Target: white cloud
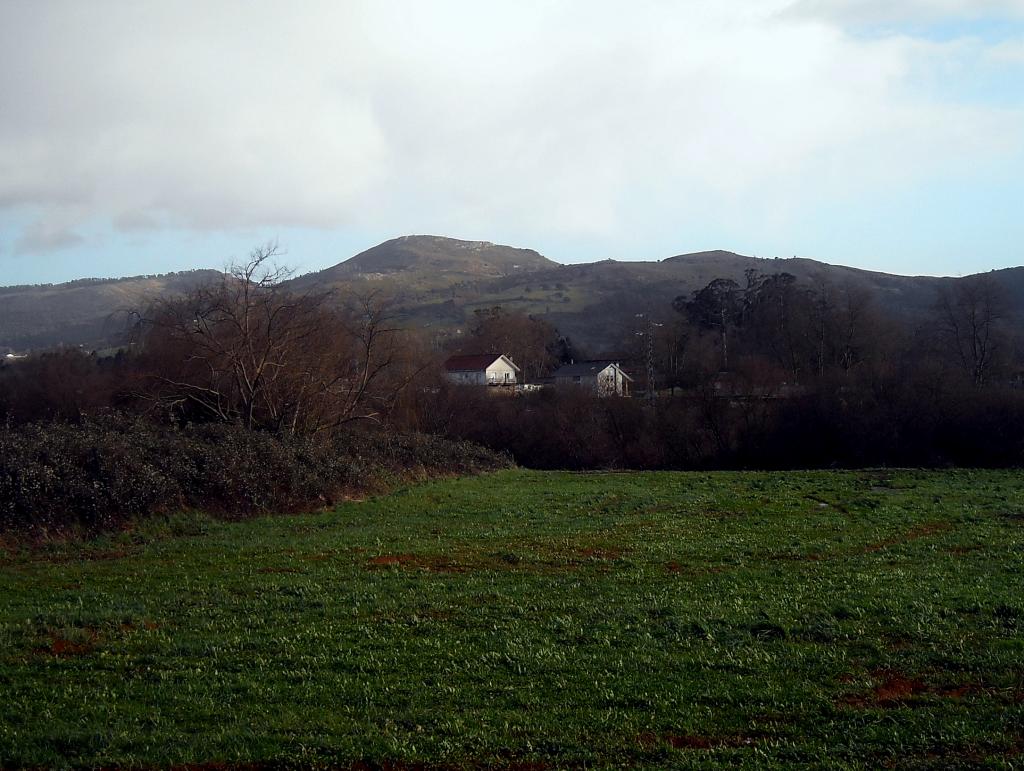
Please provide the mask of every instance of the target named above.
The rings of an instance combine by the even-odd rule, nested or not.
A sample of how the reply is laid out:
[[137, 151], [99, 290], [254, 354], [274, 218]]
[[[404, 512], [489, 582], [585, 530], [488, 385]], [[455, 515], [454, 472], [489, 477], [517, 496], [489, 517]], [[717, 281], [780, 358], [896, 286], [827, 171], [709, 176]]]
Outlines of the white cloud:
[[[426, 229], [483, 234], [501, 231], [609, 236], [642, 225], [642, 210], [727, 218], [757, 205], [769, 218], [792, 219], [807, 201], [974, 170], [1020, 148], [1024, 125], [1021, 112], [944, 102], [917, 92], [915, 83], [959, 57], [958, 49], [898, 36], [866, 41], [845, 35], [839, 25], [808, 22], [807, 15], [841, 19], [853, 13], [853, 2], [802, 0], [795, 9], [789, 1], [607, 2], [365, 2], [301, 4], [294, 11], [276, 3], [196, 4], [50, 3], [0, 6], [0, 207], [37, 207], [56, 213], [66, 231], [96, 219], [128, 231], [169, 226], [199, 229], [299, 225], [390, 224], [396, 233]], [[904, 7], [956, 14], [979, 3], [910, 3]], [[986, 3], [992, 11], [1018, 12], [1022, 2]], [[34, 227], [35, 234], [52, 227], [49, 215]]]
[[13, 244], [12, 250], [15, 255], [40, 254], [48, 254], [70, 248], [83, 243], [85, 239], [68, 226], [59, 221], [51, 221], [47, 220], [38, 222], [26, 229]]
[[952, 19], [976, 19], [988, 17], [1015, 18], [1024, 16], [1024, 0], [795, 0], [783, 13], [789, 16], [829, 19], [843, 23], [862, 24], [887, 24], [905, 22], [932, 23]]
[[999, 43], [990, 47], [986, 53], [986, 57], [990, 63], [998, 65], [1017, 65], [1024, 64], [1024, 39], [1011, 39]]

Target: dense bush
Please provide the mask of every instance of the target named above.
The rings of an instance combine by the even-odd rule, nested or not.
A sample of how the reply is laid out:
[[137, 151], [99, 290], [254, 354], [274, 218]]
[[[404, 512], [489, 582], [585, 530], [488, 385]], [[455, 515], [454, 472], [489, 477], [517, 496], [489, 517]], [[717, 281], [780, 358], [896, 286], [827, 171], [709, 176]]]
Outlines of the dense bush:
[[439, 475], [484, 471], [511, 465], [508, 458], [469, 443], [433, 437], [375, 432], [346, 432], [330, 442], [285, 438], [228, 425], [211, 424], [176, 431], [141, 419], [113, 414], [75, 424], [42, 423], [0, 428], [0, 525], [3, 529], [47, 531], [70, 529], [96, 530], [113, 526], [133, 518], [192, 507], [232, 515], [306, 509], [329, 503], [347, 495], [379, 490], [400, 481]]
[[519, 465], [545, 469], [584, 469], [607, 468], [650, 469], [766, 468], [773, 469], [884, 466], [925, 466], [1024, 467], [1024, 389], [985, 389], [963, 386], [925, 389], [921, 382], [891, 382], [875, 387], [825, 388], [785, 398], [734, 398], [710, 392], [692, 392], [682, 396], [659, 398], [653, 407], [638, 399], [599, 398], [580, 389], [556, 388], [516, 398], [496, 396], [481, 389], [455, 387], [439, 390], [421, 410], [431, 418], [424, 429], [510, 452]]

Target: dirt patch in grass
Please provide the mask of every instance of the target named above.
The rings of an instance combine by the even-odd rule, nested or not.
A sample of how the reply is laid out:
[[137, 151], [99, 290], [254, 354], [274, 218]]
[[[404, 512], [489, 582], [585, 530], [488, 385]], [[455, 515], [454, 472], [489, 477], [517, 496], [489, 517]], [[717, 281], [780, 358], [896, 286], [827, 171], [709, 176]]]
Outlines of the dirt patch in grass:
[[37, 653], [51, 656], [57, 658], [70, 658], [89, 655], [95, 650], [99, 637], [98, 630], [90, 627], [83, 630], [81, 635], [77, 635], [75, 640], [58, 631], [50, 631], [48, 643], [36, 649]]
[[175, 765], [170, 767], [170, 771], [274, 771], [287, 768], [286, 764], [280, 763], [256, 762], [241, 762], [214, 761], [189, 764]]
[[382, 555], [368, 559], [367, 565], [371, 567], [396, 566], [407, 565], [416, 565], [419, 559], [416, 555], [408, 554], [402, 555]]
[[864, 551], [868, 553], [880, 551], [884, 549], [950, 531], [954, 528], [951, 523], [943, 521], [936, 521], [923, 523], [912, 527], [903, 535], [875, 542], [864, 547]]
[[853, 695], [843, 698], [840, 703], [846, 706], [857, 708], [885, 708], [903, 706], [909, 706], [926, 697], [958, 699], [966, 698], [987, 691], [982, 685], [973, 682], [946, 686], [932, 686], [925, 683], [922, 679], [890, 669], [872, 671], [872, 676], [876, 681], [874, 687], [865, 694]]
[[676, 561], [670, 561], [665, 564], [665, 569], [671, 574], [693, 576], [707, 575], [716, 574], [724, 572], [724, 567], [715, 565], [707, 566], [686, 565]]
[[85, 537], [80, 534], [69, 534], [63, 537], [56, 535], [46, 539], [26, 540], [15, 546], [0, 543], [0, 566], [18, 570], [42, 564], [64, 565], [71, 563], [113, 561], [139, 555], [141, 546], [130, 544], [113, 548], [104, 548], [79, 544], [80, 540]]
[[[359, 761], [344, 767], [347, 771], [462, 771], [466, 769], [482, 768], [495, 769], [499, 771], [546, 771], [555, 767], [546, 762], [538, 760], [526, 761], [508, 760], [490, 761], [482, 760], [468, 760], [463, 763], [437, 763], [389, 760], [376, 761], [370, 760]], [[558, 768], [577, 768], [582, 766], [576, 764], [560, 764]]]
[[453, 573], [462, 573], [467, 572], [469, 568], [465, 565], [457, 564], [447, 557], [440, 555], [420, 555], [408, 554], [380, 555], [369, 559], [366, 564], [367, 569], [397, 568], [418, 569], [434, 572]]
[[920, 679], [908, 677], [898, 672], [888, 671], [879, 675], [883, 680], [874, 687], [870, 695], [873, 702], [881, 704], [906, 701], [914, 696], [927, 693], [929, 689]]

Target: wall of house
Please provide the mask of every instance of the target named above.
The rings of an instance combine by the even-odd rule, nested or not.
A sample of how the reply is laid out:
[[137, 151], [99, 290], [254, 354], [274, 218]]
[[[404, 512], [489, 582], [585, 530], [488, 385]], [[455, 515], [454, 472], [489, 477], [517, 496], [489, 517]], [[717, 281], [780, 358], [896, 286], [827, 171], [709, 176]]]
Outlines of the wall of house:
[[485, 370], [473, 371], [462, 371], [448, 372], [447, 376], [451, 382], [462, 385], [516, 384], [516, 370], [502, 359], [498, 359]]
[[492, 383], [507, 383], [512, 384], [516, 383], [516, 372], [514, 368], [506, 363], [504, 359], [499, 359], [486, 369], [487, 382]]
[[599, 394], [604, 395], [613, 395], [618, 393], [617, 386], [617, 372], [613, 367], [609, 367], [597, 374], [596, 381], [596, 388]]
[[456, 372], [448, 372], [447, 375], [451, 382], [461, 385], [482, 385], [486, 384], [486, 377], [484, 371], [458, 371]]
[[623, 394], [628, 393], [628, 387], [621, 371], [615, 367], [609, 366], [595, 374], [576, 376], [558, 377], [554, 380], [557, 386], [572, 385], [583, 387], [602, 395]]
[[616, 367], [610, 366], [598, 373], [597, 386], [598, 392], [604, 394], [615, 394], [624, 395], [628, 394], [628, 384], [621, 370]]
[[582, 375], [578, 376], [556, 377], [556, 385], [562, 386], [567, 385], [573, 385], [587, 388], [591, 390], [596, 390], [597, 386], [597, 378], [593, 375]]

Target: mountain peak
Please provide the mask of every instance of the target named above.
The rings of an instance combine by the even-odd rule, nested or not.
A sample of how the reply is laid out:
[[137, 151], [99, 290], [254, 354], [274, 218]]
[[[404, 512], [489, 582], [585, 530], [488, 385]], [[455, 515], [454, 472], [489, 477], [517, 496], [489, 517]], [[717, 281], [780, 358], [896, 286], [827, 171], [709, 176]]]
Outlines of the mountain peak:
[[432, 235], [406, 235], [386, 241], [317, 274], [317, 280], [330, 282], [358, 277], [379, 278], [391, 275], [412, 273], [433, 276], [443, 273], [470, 279], [496, 278], [554, 267], [556, 263], [531, 250], [496, 244], [486, 241], [470, 241]]
[[676, 255], [671, 257], [665, 258], [664, 262], [675, 261], [704, 261], [721, 260], [725, 259], [730, 260], [738, 258], [741, 259], [751, 259], [733, 252], [719, 249]]

